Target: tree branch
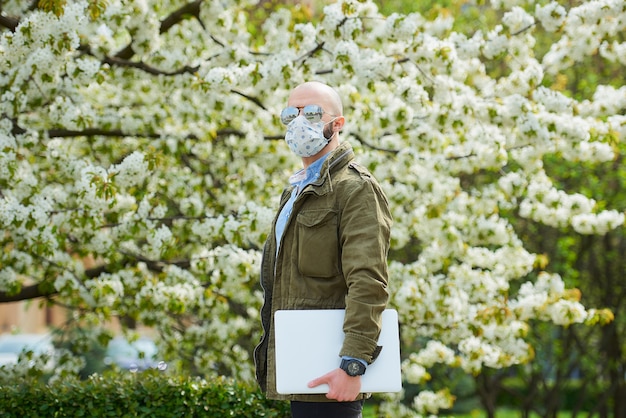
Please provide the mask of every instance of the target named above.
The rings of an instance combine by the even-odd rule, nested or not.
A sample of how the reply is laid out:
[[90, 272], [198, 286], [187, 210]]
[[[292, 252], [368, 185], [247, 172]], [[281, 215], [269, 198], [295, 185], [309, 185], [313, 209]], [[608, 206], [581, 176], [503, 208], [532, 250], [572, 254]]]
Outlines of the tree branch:
[[131, 61], [128, 59], [124, 59], [117, 56], [112, 57], [106, 57], [103, 59], [103, 63], [116, 66], [134, 68], [142, 70], [150, 74], [155, 75], [168, 75], [166, 76], [177, 75], [186, 73], [193, 74], [198, 70], [198, 66], [193, 67], [187, 66], [187, 65], [180, 69], [172, 71], [164, 71], [148, 65], [143, 62], [139, 61], [140, 62]]
[[251, 101], [264, 110], [267, 110], [260, 100], [259, 99], [245, 94], [236, 90], [231, 90], [231, 92], [236, 94], [247, 99]]
[[397, 154], [400, 152], [397, 150], [387, 149], [380, 147], [374, 145], [367, 142], [359, 135], [355, 133], [351, 133], [351, 135], [361, 143], [366, 146], [370, 148], [375, 150], [382, 151], [395, 154]]
[[[18, 294], [10, 294], [7, 292], [0, 292], [0, 304], [30, 300], [45, 297], [51, 297], [59, 293], [52, 288], [47, 292], [40, 287], [41, 283], [37, 283], [22, 288]], [[106, 271], [106, 266], [103, 265], [89, 269], [85, 271], [85, 276], [89, 278], [94, 278]]]
[[8, 29], [12, 32], [15, 32], [15, 30], [19, 23], [19, 19], [14, 17], [7, 16], [0, 14], [0, 26], [2, 26]]
[[200, 6], [203, 0], [197, 0], [182, 6], [171, 14], [161, 22], [160, 33], [167, 32], [171, 27], [180, 22], [190, 15], [197, 19], [202, 28], [206, 30], [206, 28], [200, 18]]
[[[4, 15], [2, 8], [2, 1], [0, 1], [0, 26], [4, 26], [12, 32], [14, 32], [20, 22], [20, 18], [8, 16]], [[27, 9], [27, 10], [32, 11], [38, 8], [38, 0], [31, 0], [31, 2]]]
[[295, 60], [295, 62], [303, 61], [307, 58], [311, 57], [312, 56], [319, 51], [324, 49], [323, 48], [325, 42], [320, 42], [322, 43], [318, 43], [316, 47], [300, 57]]
[[188, 260], [171, 261], [155, 260], [150, 259], [139, 254], [132, 253], [128, 251], [122, 250], [121, 249], [117, 251], [122, 254], [137, 260], [145, 263], [149, 270], [158, 272], [162, 272], [164, 268], [170, 265], [174, 265], [183, 269], [187, 269], [191, 266], [191, 262]]
[[535, 23], [533, 23], [523, 28], [516, 32], [512, 33], [511, 32], [511, 36], [515, 36], [519, 35], [524, 32], [528, 30], [537, 24]]
[[131, 134], [118, 130], [109, 130], [98, 128], [90, 128], [79, 131], [66, 129], [50, 129], [47, 135], [51, 138], [63, 138], [85, 136], [95, 136], [118, 137], [123, 137], [132, 136], [152, 138], [159, 138], [160, 134]]
[[[69, 138], [85, 136], [125, 137], [131, 137], [150, 138], [155, 139], [160, 138], [164, 135], [157, 133], [131, 133], [118, 130], [108, 130], [100, 128], [88, 128], [81, 131], [65, 129], [50, 129], [47, 135], [51, 138]], [[232, 135], [240, 137], [244, 137], [246, 135], [241, 130], [229, 128], [221, 129], [216, 132], [217, 137]], [[199, 138], [194, 134], [189, 134], [183, 138], [185, 139], [192, 140], [198, 140]], [[16, 125], [14, 129], [14, 135], [19, 129], [19, 133], [23, 133], [26, 131]], [[269, 137], [265, 137], [265, 139], [282, 139], [284, 136], [271, 136]]]
[[[117, 137], [138, 137], [158, 139], [162, 137], [162, 135], [157, 133], [130, 133], [119, 130], [108, 130], [100, 128], [89, 128], [80, 131], [65, 129], [52, 129], [48, 130], [48, 136], [51, 138], [68, 138], [84, 136], [94, 136]], [[199, 139], [195, 134], [190, 134], [185, 137], [185, 139]]]
[[42, 297], [48, 297], [58, 293], [56, 290], [51, 292], [42, 292], [39, 287], [39, 284], [40, 283], [28, 286], [22, 288], [19, 293], [10, 295], [6, 292], [0, 292], [0, 303], [8, 303], [34, 299]]
[[[185, 4], [161, 21], [160, 30], [161, 34], [167, 31], [176, 24], [185, 19], [189, 15], [195, 17], [203, 28], [206, 29], [204, 24], [200, 19], [200, 6], [203, 0], [197, 0], [193, 2]], [[135, 52], [132, 48], [132, 39], [131, 43], [117, 53], [114, 58], [123, 60], [127, 60], [134, 56]]]

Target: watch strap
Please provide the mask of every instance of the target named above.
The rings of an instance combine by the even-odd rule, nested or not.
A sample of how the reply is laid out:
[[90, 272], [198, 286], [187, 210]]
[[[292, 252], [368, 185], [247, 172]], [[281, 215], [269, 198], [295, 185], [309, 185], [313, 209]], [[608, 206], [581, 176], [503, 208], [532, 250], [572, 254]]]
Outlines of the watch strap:
[[363, 361], [355, 358], [343, 358], [340, 364], [340, 368], [346, 372], [350, 376], [359, 376], [364, 374], [366, 370], [366, 366]]

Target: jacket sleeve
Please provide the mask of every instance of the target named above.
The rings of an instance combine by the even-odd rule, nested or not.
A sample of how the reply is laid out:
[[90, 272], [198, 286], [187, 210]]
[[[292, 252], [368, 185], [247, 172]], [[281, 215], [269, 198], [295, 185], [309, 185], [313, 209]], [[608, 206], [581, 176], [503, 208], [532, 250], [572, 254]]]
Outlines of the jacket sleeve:
[[372, 364], [378, 354], [377, 342], [381, 328], [381, 315], [388, 302], [388, 279], [387, 258], [390, 242], [390, 230], [392, 222], [387, 199], [376, 180], [363, 168], [351, 162], [349, 168], [358, 172], [358, 180], [344, 191], [343, 207], [341, 211], [339, 232], [340, 236], [342, 270], [348, 290], [346, 298], [346, 313], [343, 327], [345, 338], [339, 355], [360, 358]]

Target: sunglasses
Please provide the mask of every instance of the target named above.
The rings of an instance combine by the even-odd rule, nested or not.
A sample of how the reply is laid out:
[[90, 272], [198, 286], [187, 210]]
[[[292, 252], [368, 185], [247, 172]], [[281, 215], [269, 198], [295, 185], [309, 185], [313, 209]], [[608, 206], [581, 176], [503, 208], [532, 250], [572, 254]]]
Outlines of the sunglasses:
[[303, 115], [308, 121], [314, 123], [319, 122], [322, 118], [323, 114], [326, 113], [321, 106], [313, 104], [309, 105], [303, 106], [298, 107], [290, 106], [282, 110], [280, 117], [282, 123], [287, 125], [297, 117], [299, 116], [301, 109]]

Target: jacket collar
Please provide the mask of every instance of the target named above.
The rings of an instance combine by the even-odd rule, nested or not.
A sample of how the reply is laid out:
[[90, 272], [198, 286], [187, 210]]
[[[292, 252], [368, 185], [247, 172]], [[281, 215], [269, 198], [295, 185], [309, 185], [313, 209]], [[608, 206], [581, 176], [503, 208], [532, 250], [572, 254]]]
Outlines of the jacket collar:
[[344, 166], [354, 158], [354, 154], [353, 150], [351, 146], [348, 142], [341, 142], [331, 153], [323, 164], [321, 169], [321, 173], [332, 173], [336, 171]]
[[316, 194], [321, 195], [328, 193], [332, 190], [332, 185], [331, 178], [332, 174], [345, 167], [348, 163], [354, 159], [354, 153], [351, 145], [347, 142], [341, 142], [339, 146], [332, 151], [323, 164], [320, 171], [320, 178], [311, 184], [313, 186], [313, 190]]

